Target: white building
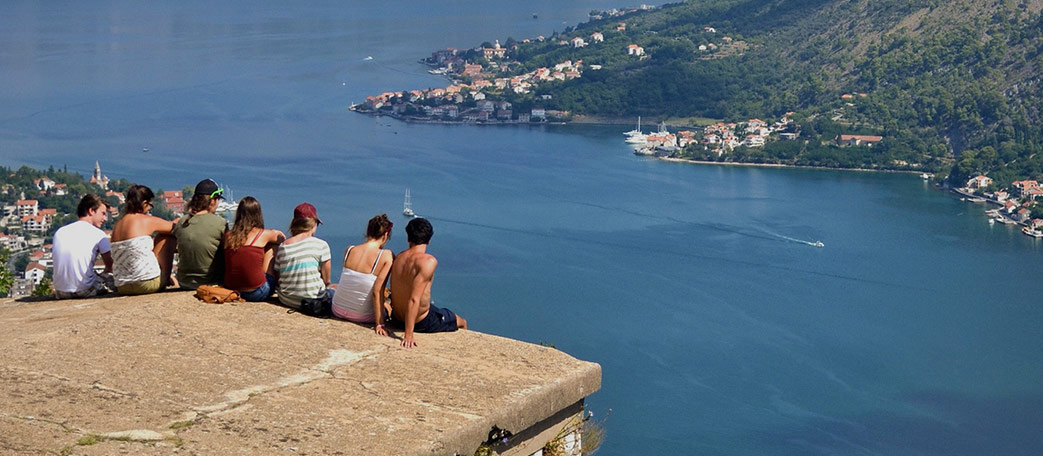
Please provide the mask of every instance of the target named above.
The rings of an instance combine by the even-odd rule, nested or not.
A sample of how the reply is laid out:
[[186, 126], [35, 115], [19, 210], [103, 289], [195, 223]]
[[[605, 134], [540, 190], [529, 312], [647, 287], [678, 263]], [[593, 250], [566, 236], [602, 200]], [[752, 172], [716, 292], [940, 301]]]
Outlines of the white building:
[[39, 190], [45, 191], [53, 188], [56, 184], [54, 181], [46, 177], [42, 177], [34, 180], [34, 183]]
[[34, 286], [39, 284], [44, 277], [46, 272], [46, 268], [42, 265], [38, 263], [34, 262], [27, 265], [24, 274], [24, 278], [32, 280]]
[[98, 185], [104, 189], [108, 189], [109, 178], [103, 175], [100, 166], [99, 162], [96, 161], [95, 167], [91, 178], [89, 182]]
[[983, 188], [987, 187], [992, 184], [993, 180], [989, 177], [982, 175], [969, 179], [966, 186], [969, 188]]
[[24, 231], [31, 232], [46, 232], [50, 227], [50, 218], [42, 215], [28, 215], [22, 217], [22, 226]]
[[765, 145], [765, 140], [763, 136], [762, 136], [752, 134], [747, 136], [747, 137], [743, 144], [749, 147], [761, 147]]
[[0, 233], [0, 248], [5, 248], [11, 251], [18, 251], [26, 248], [28, 244], [23, 236], [12, 234], [7, 235]]
[[20, 200], [16, 202], [16, 208], [14, 214], [20, 217], [25, 216], [34, 216], [39, 214], [39, 205], [37, 200]]

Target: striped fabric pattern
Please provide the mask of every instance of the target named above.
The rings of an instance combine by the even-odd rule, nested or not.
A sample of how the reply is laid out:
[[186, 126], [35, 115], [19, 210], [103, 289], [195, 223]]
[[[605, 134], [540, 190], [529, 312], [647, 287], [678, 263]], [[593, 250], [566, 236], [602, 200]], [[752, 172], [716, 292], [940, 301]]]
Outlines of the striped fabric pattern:
[[136, 237], [111, 243], [111, 253], [113, 260], [113, 270], [114, 282], [117, 287], [123, 286], [131, 283], [145, 281], [160, 276], [161, 270], [157, 259], [153, 251], [154, 242], [151, 236], [146, 235]]
[[322, 290], [326, 288], [320, 273], [319, 267], [322, 263], [331, 260], [330, 248], [326, 242], [318, 238], [310, 237], [289, 245], [283, 244], [278, 247], [275, 256], [275, 267], [279, 273], [279, 298], [282, 303], [295, 308], [299, 307], [301, 299], [317, 297]]

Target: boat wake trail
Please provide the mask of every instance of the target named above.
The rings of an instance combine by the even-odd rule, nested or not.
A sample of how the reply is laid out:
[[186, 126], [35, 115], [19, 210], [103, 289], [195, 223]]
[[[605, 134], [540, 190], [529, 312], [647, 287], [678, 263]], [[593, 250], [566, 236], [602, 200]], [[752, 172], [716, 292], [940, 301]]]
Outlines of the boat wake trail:
[[[580, 244], [596, 245], [606, 247], [637, 252], [644, 254], [651, 253], [667, 256], [677, 256], [692, 259], [738, 264], [755, 268], [772, 269], [857, 282], [889, 286], [899, 288], [925, 290], [932, 290], [923, 286], [873, 280], [860, 277], [793, 267], [782, 264], [750, 261], [729, 257], [701, 254], [688, 251], [653, 248], [644, 245], [613, 242], [595, 240], [585, 236], [570, 236], [560, 232], [527, 230], [467, 221], [427, 216], [429, 220], [459, 225], [552, 239]], [[764, 236], [752, 236], [776, 240], [781, 239]]]
[[810, 241], [794, 238], [773, 232], [768, 230], [760, 229], [760, 231], [775, 237], [779, 239], [794, 243], [806, 245], [816, 247], [824, 247], [824, 243], [820, 241]]

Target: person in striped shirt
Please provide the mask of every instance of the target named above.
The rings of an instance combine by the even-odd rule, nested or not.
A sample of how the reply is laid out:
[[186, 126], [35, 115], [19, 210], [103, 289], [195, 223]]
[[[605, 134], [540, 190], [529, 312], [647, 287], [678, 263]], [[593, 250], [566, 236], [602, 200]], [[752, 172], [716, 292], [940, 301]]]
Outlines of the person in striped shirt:
[[[294, 217], [290, 225], [291, 237], [287, 238], [277, 249], [275, 255], [275, 269], [278, 276], [278, 296], [281, 303], [294, 309], [299, 309], [302, 299], [319, 297], [330, 285], [331, 255], [328, 243], [314, 236], [317, 226], [322, 223], [318, 217], [314, 206], [308, 203], [302, 203], [295, 208]], [[332, 295], [335, 290], [329, 289], [328, 292]]]

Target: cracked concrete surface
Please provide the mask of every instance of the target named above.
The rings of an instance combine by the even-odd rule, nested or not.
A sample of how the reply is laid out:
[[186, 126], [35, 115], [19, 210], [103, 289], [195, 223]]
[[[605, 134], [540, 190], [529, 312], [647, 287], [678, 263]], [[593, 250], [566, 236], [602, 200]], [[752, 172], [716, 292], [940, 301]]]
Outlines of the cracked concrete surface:
[[368, 328], [341, 321], [313, 319], [267, 303], [203, 304], [184, 291], [145, 296], [85, 300], [0, 303], [0, 455], [52, 454], [301, 454], [472, 455], [493, 425], [517, 433], [594, 393], [600, 386], [600, 367], [553, 349], [472, 331], [417, 336], [420, 347], [408, 351], [398, 346], [398, 339], [377, 336]]

